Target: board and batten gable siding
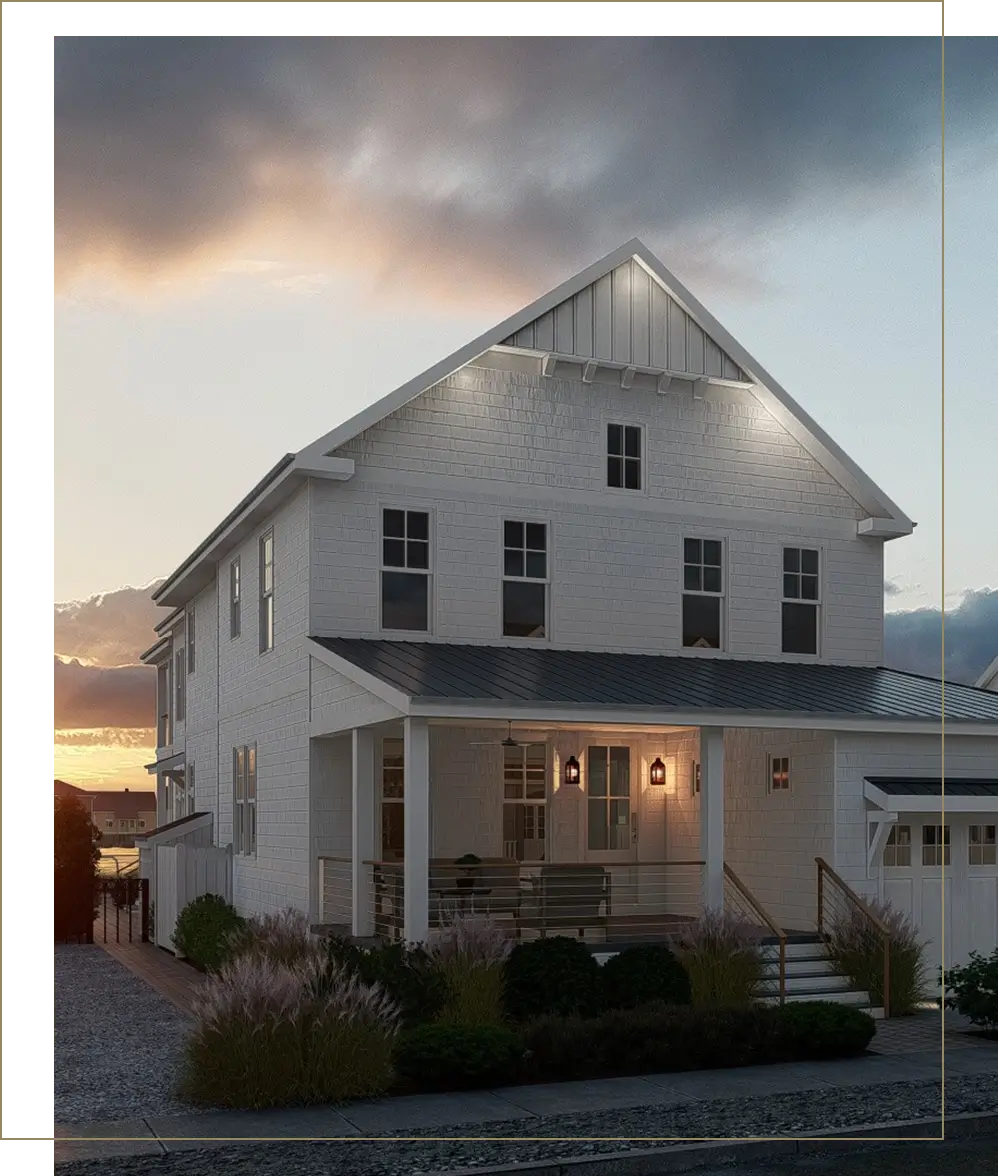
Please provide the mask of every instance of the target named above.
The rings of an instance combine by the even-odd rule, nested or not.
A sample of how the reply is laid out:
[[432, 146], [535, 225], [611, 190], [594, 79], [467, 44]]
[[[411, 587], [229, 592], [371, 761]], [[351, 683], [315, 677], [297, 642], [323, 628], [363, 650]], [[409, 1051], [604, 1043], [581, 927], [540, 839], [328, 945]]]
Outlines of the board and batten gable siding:
[[734, 380], [747, 379], [739, 367], [702, 329], [637, 261], [630, 259], [503, 341], [509, 346], [700, 375], [709, 375]]
[[[834, 866], [843, 878], [859, 892], [877, 898], [879, 885], [879, 870], [867, 867], [867, 806], [864, 797], [864, 781], [866, 776], [899, 776], [909, 773], [913, 776], [939, 777], [943, 773], [942, 742], [937, 735], [864, 735], [839, 733], [836, 738], [836, 825]], [[998, 772], [998, 750], [994, 739], [951, 734], [948, 727], [945, 742], [945, 773], [946, 777], [967, 776], [994, 777]]]
[[[219, 670], [218, 759], [219, 806], [217, 840], [221, 846], [232, 841], [233, 780], [232, 748], [257, 743], [257, 856], [234, 855], [234, 903], [242, 914], [274, 913], [288, 906], [309, 910], [309, 657], [306, 651], [309, 591], [309, 489], [304, 485], [219, 564]], [[259, 645], [259, 538], [272, 526], [274, 534], [275, 594], [275, 648], [261, 655]], [[241, 560], [241, 634], [233, 640], [229, 626], [229, 566], [237, 554]]]
[[[682, 539], [689, 534], [726, 540], [726, 654], [748, 657], [780, 657], [782, 545], [819, 546], [824, 557], [821, 658], [831, 661], [874, 665], [882, 659], [883, 541], [856, 537], [854, 523], [863, 511], [758, 405], [719, 403], [479, 368], [466, 368], [337, 451], [357, 461], [356, 474], [346, 483], [312, 480], [312, 566], [311, 631], [318, 635], [379, 637], [380, 512], [387, 505], [429, 511], [432, 519], [433, 577], [431, 639], [485, 643], [501, 640], [501, 522], [508, 517], [549, 522], [551, 592], [550, 643], [559, 647], [628, 652], [681, 652]], [[645, 425], [647, 493], [629, 494], [605, 488], [605, 423], [609, 418]]]
[[[725, 734], [725, 860], [776, 922], [789, 930], [813, 930], [817, 912], [817, 855], [831, 860], [835, 842], [835, 737], [818, 731], [726, 729]], [[791, 786], [789, 792], [769, 792], [769, 756], [789, 756]]]

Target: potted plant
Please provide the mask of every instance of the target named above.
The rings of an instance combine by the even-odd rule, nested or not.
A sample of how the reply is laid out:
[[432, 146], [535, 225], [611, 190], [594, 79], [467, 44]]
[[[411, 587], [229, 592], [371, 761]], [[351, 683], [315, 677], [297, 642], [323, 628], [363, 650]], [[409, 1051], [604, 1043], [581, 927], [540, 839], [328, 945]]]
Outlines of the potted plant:
[[468, 853], [456, 859], [455, 864], [458, 870], [456, 882], [459, 889], [469, 889], [474, 886], [481, 860], [478, 856], [472, 853]]

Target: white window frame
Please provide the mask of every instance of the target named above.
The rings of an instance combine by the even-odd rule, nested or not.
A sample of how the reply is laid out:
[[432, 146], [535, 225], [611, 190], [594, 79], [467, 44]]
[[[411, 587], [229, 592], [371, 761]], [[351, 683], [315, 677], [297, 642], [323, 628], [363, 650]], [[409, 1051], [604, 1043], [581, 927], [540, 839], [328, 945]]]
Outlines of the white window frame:
[[257, 827], [256, 812], [258, 764], [257, 757], [257, 743], [233, 747], [233, 813], [232, 840], [234, 853], [244, 856], [257, 856]]
[[[913, 843], [911, 833], [912, 827], [908, 822], [892, 824], [884, 845], [882, 859], [883, 867], [889, 869], [906, 869], [912, 866], [912, 849]], [[907, 841], [901, 841], [899, 830], [905, 830]], [[898, 860], [906, 851], [907, 861]]]
[[[549, 861], [549, 826], [547, 802], [549, 791], [549, 772], [550, 758], [547, 744], [539, 741], [520, 744], [517, 748], [503, 748], [502, 778], [503, 810], [503, 829], [505, 829], [505, 815], [507, 807], [540, 810], [540, 820], [543, 825], [543, 838], [534, 838], [543, 841], [542, 859], [521, 859], [515, 851], [515, 842], [510, 842], [503, 838], [503, 856], [512, 860]], [[541, 798], [527, 798], [527, 754], [529, 749], [540, 747], [543, 752], [543, 769], [544, 793]], [[514, 766], [519, 768], [520, 795], [515, 798], [507, 798], [506, 794], [507, 772], [508, 768], [507, 757], [511, 752], [521, 752], [520, 763]]]
[[[272, 651], [275, 645], [276, 631], [275, 587], [276, 581], [276, 555], [274, 529], [270, 527], [259, 536], [259, 651], [261, 655]], [[268, 541], [270, 551], [269, 572], [269, 589], [267, 585], [267, 566], [266, 553]]]
[[176, 651], [174, 657], [175, 664], [173, 678], [174, 689], [175, 693], [174, 708], [175, 719], [177, 723], [186, 721], [186, 670], [185, 666], [186, 654], [185, 645]]
[[[996, 843], [996, 824], [984, 822], [969, 825], [968, 834], [968, 866], [993, 866], [998, 864], [998, 847]], [[989, 841], [987, 837], [989, 829], [991, 835]], [[975, 842], [975, 833], [977, 838]]]
[[[405, 505], [387, 502], [379, 505], [380, 516], [379, 531], [378, 620], [380, 631], [385, 634], [414, 633], [433, 634], [435, 627], [434, 566], [436, 545], [434, 512], [429, 507]], [[386, 572], [426, 576], [427, 612], [425, 629], [401, 629], [387, 627], [384, 622], [384, 600], [383, 577]], [[408, 567], [406, 550], [406, 566], [386, 564], [385, 559], [385, 540], [398, 537], [385, 535], [385, 514], [389, 511], [399, 511], [405, 516], [404, 529], [408, 536], [408, 514], [424, 514], [427, 519], [427, 568]], [[409, 542], [407, 538], [403, 538], [403, 543]]]
[[695, 759], [691, 761], [691, 775], [690, 779], [691, 795], [697, 798], [701, 793], [701, 765], [699, 760]]
[[195, 766], [194, 762], [188, 762], [185, 773], [186, 809], [186, 815], [193, 815], [195, 808]]
[[[682, 652], [704, 655], [716, 654], [725, 651], [727, 642], [727, 593], [728, 571], [728, 545], [726, 536], [706, 533], [692, 534], [684, 532], [680, 535], [680, 623], [679, 642]], [[717, 648], [692, 645], [687, 646], [683, 642], [683, 599], [687, 596], [702, 596], [719, 600], [719, 644]], [[706, 566], [703, 562], [703, 550], [702, 545], [705, 541], [719, 543], [721, 558], [720, 573], [721, 587], [719, 591], [699, 589], [687, 589], [685, 585], [685, 574], [687, 566], [698, 566], [701, 570], [701, 577]], [[696, 541], [701, 544], [699, 564], [688, 564], [686, 558], [686, 541]]]
[[[603, 467], [602, 485], [609, 493], [628, 495], [647, 495], [647, 437], [648, 425], [646, 421], [632, 419], [622, 416], [607, 414], [601, 418], [602, 431], [601, 444]], [[629, 488], [625, 486], [612, 486], [609, 481], [609, 461], [611, 456], [609, 446], [609, 430], [611, 426], [618, 426], [624, 429], [639, 429], [639, 454], [637, 459], [639, 475], [639, 487]], [[622, 462], [634, 461], [634, 457], [626, 458], [621, 455]], [[622, 479], [626, 468], [622, 465]], [[622, 445], [626, 435], [622, 433]]]
[[238, 638], [241, 634], [241, 605], [242, 601], [241, 568], [241, 557], [237, 556], [230, 562], [229, 577], [230, 640]]
[[[946, 868], [951, 865], [952, 857], [952, 850], [950, 824], [923, 824], [921, 834], [921, 864], [923, 868]], [[926, 830], [931, 828], [941, 831], [939, 840], [932, 843], [926, 842]], [[926, 850], [932, 851], [931, 856], [938, 860], [926, 861]]]
[[188, 676], [195, 672], [196, 654], [196, 630], [195, 607], [193, 603], [186, 609], [185, 624], [186, 666], [186, 672]]
[[[820, 657], [822, 650], [822, 619], [823, 615], [822, 600], [823, 596], [822, 585], [825, 562], [823, 549], [818, 545], [804, 547], [784, 543], [781, 547], [780, 564], [780, 652], [783, 657], [808, 659]], [[815, 615], [815, 653], [785, 652], [783, 648], [783, 608], [785, 604], [809, 605], [814, 607]], [[787, 596], [785, 589], [785, 577], [793, 575], [797, 576], [798, 587], [802, 587], [802, 578], [804, 574], [800, 569], [804, 552], [814, 552], [818, 557], [818, 570], [816, 575], [817, 587], [817, 597], [813, 600], [798, 596]], [[798, 554], [798, 569], [797, 573], [785, 571], [786, 552], [795, 550]]]
[[[781, 795], [790, 794], [792, 790], [792, 758], [787, 751], [776, 752], [767, 756], [767, 791], [773, 795]], [[777, 784], [776, 780], [777, 774], [786, 782]]]
[[[551, 641], [551, 570], [552, 526], [547, 518], [505, 517], [500, 522], [500, 548], [501, 568], [499, 602], [499, 634], [503, 641], [522, 642], [530, 645]], [[505, 582], [542, 584], [544, 588], [544, 634], [540, 638], [505, 634], [504, 587]], [[543, 526], [545, 535], [545, 577], [507, 575], [505, 563], [506, 550], [505, 531], [507, 523], [518, 524], [524, 527], [524, 545], [523, 549], [513, 548], [508, 550], [522, 550], [524, 555], [524, 571], [526, 571], [526, 552], [531, 549], [526, 548], [526, 526], [531, 525]]]

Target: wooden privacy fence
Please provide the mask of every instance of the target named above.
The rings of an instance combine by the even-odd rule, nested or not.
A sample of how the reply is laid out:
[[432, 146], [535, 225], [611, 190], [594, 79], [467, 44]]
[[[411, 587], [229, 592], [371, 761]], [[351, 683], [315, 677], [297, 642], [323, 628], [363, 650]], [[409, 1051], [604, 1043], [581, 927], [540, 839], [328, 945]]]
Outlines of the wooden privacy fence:
[[174, 952], [172, 937], [180, 911], [193, 900], [205, 894], [215, 894], [232, 903], [232, 846], [221, 848], [186, 845], [182, 842], [174, 845], [162, 845], [155, 847], [156, 863], [153, 894], [155, 943]]

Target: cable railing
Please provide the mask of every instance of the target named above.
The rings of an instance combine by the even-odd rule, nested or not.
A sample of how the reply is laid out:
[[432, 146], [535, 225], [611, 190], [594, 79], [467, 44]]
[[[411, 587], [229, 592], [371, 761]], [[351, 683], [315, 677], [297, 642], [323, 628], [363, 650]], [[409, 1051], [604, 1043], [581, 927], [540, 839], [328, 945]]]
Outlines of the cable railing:
[[[823, 858], [817, 856], [817, 928], [819, 936], [829, 945], [841, 936], [847, 935], [854, 944], [865, 945], [865, 953], [882, 952], [882, 978], [878, 977], [882, 986], [882, 1006], [884, 1019], [890, 1017], [890, 958], [891, 930], [862, 897], [857, 894]], [[872, 1001], [879, 994], [874, 991], [869, 994]]]
[[729, 865], [724, 863], [724, 904], [726, 909], [763, 934], [775, 937], [778, 947], [778, 963], [777, 988], [780, 1004], [785, 1004], [787, 991], [787, 934], [774, 920]]

